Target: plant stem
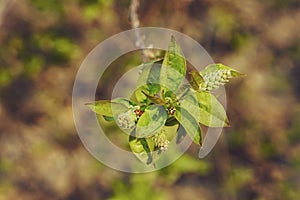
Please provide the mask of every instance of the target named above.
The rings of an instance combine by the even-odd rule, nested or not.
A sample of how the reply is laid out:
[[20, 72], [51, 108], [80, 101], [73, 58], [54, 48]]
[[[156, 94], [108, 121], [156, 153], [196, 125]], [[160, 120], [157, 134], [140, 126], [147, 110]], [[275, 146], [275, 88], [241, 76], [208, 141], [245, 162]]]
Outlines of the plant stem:
[[134, 30], [135, 28], [135, 35], [136, 39], [135, 44], [136, 47], [142, 49], [142, 53], [141, 54], [143, 63], [147, 62], [148, 60], [147, 52], [145, 48], [146, 48], [144, 40], [145, 40], [145, 37], [138, 28], [139, 28], [140, 23], [138, 15], [138, 9], [140, 4], [139, 0], [131, 0], [130, 10], [129, 17], [131, 24], [131, 26]]

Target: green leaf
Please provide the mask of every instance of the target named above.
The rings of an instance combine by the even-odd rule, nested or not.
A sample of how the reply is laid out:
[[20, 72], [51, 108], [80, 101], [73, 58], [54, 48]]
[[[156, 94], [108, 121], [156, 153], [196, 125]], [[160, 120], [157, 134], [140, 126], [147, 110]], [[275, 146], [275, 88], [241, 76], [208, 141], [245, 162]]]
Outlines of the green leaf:
[[149, 95], [142, 91], [143, 94], [150, 99], [153, 103], [161, 105], [165, 105], [165, 102], [160, 98], [156, 96]]
[[229, 70], [231, 72], [231, 76], [234, 77], [245, 75], [232, 68], [227, 66], [220, 63], [216, 63], [218, 64], [211, 64], [207, 66], [204, 70], [200, 71], [200, 73], [202, 76], [208, 73], [213, 72], [219, 70]]
[[203, 77], [196, 71], [192, 71], [188, 74], [190, 74], [190, 83], [192, 87], [194, 90], [198, 90], [200, 86], [204, 81]]
[[93, 111], [98, 114], [100, 115], [104, 115], [110, 117], [112, 117], [113, 116], [111, 106], [111, 102], [108, 100], [98, 100], [100, 101], [96, 101], [92, 103], [88, 103], [84, 105], [86, 105]]
[[175, 93], [172, 91], [166, 91], [164, 94], [164, 98], [167, 97], [171, 98], [172, 99], [176, 99], [177, 98]]
[[180, 106], [186, 110], [199, 122], [204, 125], [211, 127], [220, 127], [229, 126], [228, 117], [227, 119], [226, 112], [222, 105], [211, 93], [207, 92], [202, 92], [190, 90], [186, 96], [182, 99]]
[[162, 62], [164, 60], [160, 59], [158, 60], [154, 60], [143, 64], [139, 66], [139, 68], [141, 71], [141, 73], [137, 82], [137, 85], [152, 84], [158, 84], [159, 76], [161, 68]]
[[165, 55], [162, 65], [160, 75], [160, 81], [161, 87], [163, 87], [167, 89], [165, 91], [171, 90], [171, 91], [175, 92], [178, 87], [179, 87], [185, 76], [186, 72], [186, 61], [180, 47], [176, 42], [174, 37], [172, 35], [171, 40], [168, 49], [168, 50]]
[[130, 99], [133, 101], [134, 101], [142, 103], [149, 104], [150, 102], [150, 101], [144, 93], [144, 91], [148, 91], [147, 86], [143, 85], [145, 86], [138, 87], [134, 92]]
[[[148, 90], [151, 95], [153, 95], [160, 91], [160, 87], [159, 80], [161, 71], [162, 61], [163, 60], [158, 60], [152, 64], [148, 74], [147, 75], [146, 85], [148, 86]], [[139, 80], [142, 81], [142, 78]], [[139, 82], [138, 83], [139, 85]]]
[[120, 98], [116, 98], [110, 101], [113, 103], [116, 103], [121, 104], [127, 107], [128, 109], [130, 106], [134, 106], [136, 104], [134, 103], [129, 100], [125, 98], [119, 97]]
[[103, 116], [103, 118], [107, 121], [114, 121], [114, 118], [109, 116]]
[[139, 138], [143, 137], [147, 137], [153, 135], [155, 132], [160, 130], [164, 125], [168, 117], [168, 115], [164, 108], [165, 107], [163, 107], [159, 105], [151, 105], [144, 110], [146, 111], [142, 114], [137, 123], [136, 132], [136, 137], [140, 137]]
[[181, 99], [185, 97], [189, 92], [191, 88], [191, 85], [189, 84], [184, 84], [180, 86], [175, 93], [176, 97], [178, 98], [176, 99]]
[[141, 161], [146, 164], [150, 164], [152, 161], [152, 157], [150, 149], [150, 147], [148, 144], [147, 140], [144, 138], [137, 138], [131, 135], [129, 137], [129, 145], [132, 151], [137, 158]]
[[111, 101], [111, 106], [112, 112], [114, 117], [120, 114], [120, 113], [124, 113], [128, 111], [130, 107], [135, 105], [134, 103], [129, 100], [125, 98], [116, 98]]
[[175, 117], [183, 127], [192, 140], [197, 144], [202, 145], [202, 139], [201, 130], [197, 121], [188, 111], [182, 108], [178, 107], [175, 113]]
[[179, 123], [175, 117], [173, 116], [171, 117], [169, 117], [166, 121], [165, 126], [173, 126], [178, 124]]
[[84, 105], [87, 105], [91, 110], [100, 115], [102, 115], [108, 117], [113, 117], [117, 114], [124, 112], [126, 112], [129, 108], [130, 105], [133, 105], [130, 101], [124, 98], [116, 98], [116, 99], [109, 101], [111, 100], [99, 100], [91, 103], [87, 103]]
[[139, 77], [137, 84], [138, 88], [135, 93], [135, 97], [138, 102], [145, 102], [147, 98], [143, 93], [143, 91], [147, 91], [148, 95], [153, 95], [157, 94], [160, 90], [160, 86], [159, 82], [161, 67], [162, 60], [158, 60], [154, 61], [151, 61], [147, 63], [141, 64], [140, 69], [142, 72]]
[[200, 115], [199, 120], [200, 123], [210, 127], [220, 127], [229, 126], [229, 122], [227, 117], [226, 112], [222, 105], [211, 93], [207, 92], [201, 92], [197, 91], [196, 94], [197, 100], [199, 104], [200, 111]]
[[176, 143], [176, 144], [180, 144], [186, 135], [187, 134], [183, 127], [181, 126], [179, 126], [177, 130]]
[[194, 120], [195, 118], [197, 122], [201, 121], [201, 113], [197, 98], [194, 91], [190, 90], [186, 96], [181, 100], [180, 107], [186, 110], [189, 114], [193, 116]]

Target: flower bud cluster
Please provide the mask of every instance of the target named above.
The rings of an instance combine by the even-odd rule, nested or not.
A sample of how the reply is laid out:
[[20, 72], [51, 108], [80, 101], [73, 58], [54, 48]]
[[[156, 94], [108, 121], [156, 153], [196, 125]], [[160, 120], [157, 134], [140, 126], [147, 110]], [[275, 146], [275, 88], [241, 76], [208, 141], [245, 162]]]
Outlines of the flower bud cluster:
[[117, 116], [117, 120], [116, 121], [119, 126], [124, 129], [131, 129], [135, 127], [136, 116], [134, 112], [131, 111], [133, 110], [129, 110], [126, 112], [122, 113]]
[[231, 73], [231, 70], [224, 69], [220, 69], [212, 72], [207, 73], [203, 75], [204, 83], [201, 84], [200, 89], [204, 91], [209, 90], [215, 89], [219, 88], [220, 85], [224, 85], [225, 83], [229, 82], [229, 79], [233, 77]]
[[167, 111], [169, 114], [170, 115], [174, 115], [176, 111], [176, 107], [180, 106], [180, 103], [177, 98], [165, 97]]
[[118, 115], [116, 121], [119, 126], [123, 129], [133, 129], [136, 125], [136, 123], [139, 117], [136, 113], [135, 110], [140, 109], [140, 107], [138, 106], [130, 106], [128, 111], [125, 112]]
[[154, 143], [155, 147], [159, 149], [159, 150], [166, 151], [168, 148], [169, 141], [168, 140], [164, 130], [162, 130], [162, 131], [152, 136], [151, 138]]

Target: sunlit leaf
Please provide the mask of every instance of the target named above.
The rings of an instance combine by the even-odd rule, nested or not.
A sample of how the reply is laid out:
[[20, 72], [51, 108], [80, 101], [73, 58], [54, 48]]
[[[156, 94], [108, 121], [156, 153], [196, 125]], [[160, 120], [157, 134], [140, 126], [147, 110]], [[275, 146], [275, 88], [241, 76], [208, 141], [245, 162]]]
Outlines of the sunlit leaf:
[[98, 114], [101, 115], [106, 116], [108, 120], [109, 118], [107, 117], [113, 117], [117, 114], [124, 112], [126, 112], [132, 104], [130, 101], [124, 98], [116, 98], [116, 99], [109, 101], [111, 100], [100, 100], [90, 103], [84, 104], [86, 105], [93, 111]]
[[177, 98], [177, 99], [181, 99], [185, 96], [187, 95], [191, 88], [191, 85], [189, 84], [185, 84], [181, 85], [176, 91], [175, 94]]
[[200, 72], [195, 71], [191, 71], [190, 74], [190, 83], [192, 87], [194, 90], [198, 90], [200, 86], [204, 81], [203, 77], [198, 73]]
[[164, 108], [165, 107], [163, 107], [159, 105], [151, 105], [145, 109], [145, 111], [141, 116], [138, 121], [136, 129], [136, 137], [146, 137], [151, 135], [160, 130], [164, 125], [168, 117], [168, 115]]
[[116, 103], [122, 104], [123, 105], [127, 107], [129, 107], [133, 105], [135, 105], [135, 103], [134, 103], [129, 100], [125, 98], [119, 97], [120, 98], [116, 98], [112, 100], [111, 101], [111, 102]]
[[190, 113], [199, 123], [200, 119], [200, 107], [199, 107], [197, 98], [194, 91], [193, 90], [189, 90], [188, 94], [183, 98], [182, 99], [180, 103], [180, 107], [184, 109]]
[[107, 121], [114, 121], [114, 117], [107, 116], [103, 116], [103, 118]]
[[197, 121], [188, 111], [182, 108], [178, 107], [175, 113], [175, 117], [180, 123], [183, 127], [186, 132], [190, 137], [196, 144], [202, 145], [202, 139], [201, 130]]
[[184, 138], [185, 137], [187, 133], [186, 132], [182, 126], [179, 126], [177, 130], [176, 143], [177, 144], [181, 143]]
[[135, 97], [138, 102], [144, 102], [148, 99], [147, 98], [143, 92], [147, 92], [147, 94], [152, 95], [154, 95], [160, 91], [160, 86], [159, 82], [161, 66], [162, 60], [158, 60], [156, 61], [152, 61], [141, 65], [140, 67], [141, 73], [137, 82], [137, 86], [138, 86], [137, 90], [135, 92]]
[[132, 151], [138, 159], [142, 162], [146, 164], [150, 164], [152, 161], [152, 157], [151, 153], [150, 148], [146, 139], [144, 138], [137, 138], [131, 135], [129, 137], [129, 145]]
[[165, 102], [160, 98], [156, 96], [149, 95], [144, 92], [142, 93], [153, 102], [153, 103], [161, 105], [165, 105]]
[[[84, 105], [86, 105], [93, 111], [98, 114], [100, 115], [104, 115], [110, 117], [112, 117], [113, 116], [111, 106], [111, 101], [107, 100], [98, 100], [100, 101], [96, 101], [92, 103], [88, 103]], [[123, 106], [122, 104], [121, 106]]]
[[170, 90], [172, 91], [176, 91], [176, 90], [184, 79], [186, 72], [186, 61], [180, 47], [176, 42], [174, 37], [172, 35], [171, 40], [168, 49], [168, 50], [165, 55], [162, 65], [160, 75], [160, 83], [162, 87], [166, 88], [165, 92], [166, 91]]
[[218, 127], [229, 126], [229, 122], [224, 108], [220, 102], [210, 93], [208, 92], [196, 92], [196, 96], [199, 104], [200, 112], [199, 122], [207, 126], [214, 127]]
[[150, 103], [150, 101], [144, 93], [144, 91], [148, 91], [147, 87], [148, 89], [148, 87], [144, 85], [144, 86], [139, 87], [135, 90], [133, 94], [130, 98], [132, 101], [148, 104]]

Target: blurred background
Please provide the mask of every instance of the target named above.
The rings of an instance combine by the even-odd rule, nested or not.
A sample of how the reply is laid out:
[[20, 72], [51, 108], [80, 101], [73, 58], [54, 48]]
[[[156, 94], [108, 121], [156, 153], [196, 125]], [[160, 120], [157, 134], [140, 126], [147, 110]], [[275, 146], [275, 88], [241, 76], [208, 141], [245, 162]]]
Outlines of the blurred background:
[[[233, 81], [226, 87], [229, 119], [232, 127], [225, 129], [217, 144], [209, 156], [201, 160], [197, 158], [198, 147], [194, 145], [178, 160], [170, 166], [156, 172], [145, 174], [129, 174], [116, 171], [103, 165], [91, 156], [83, 146], [76, 132], [73, 120], [71, 104], [72, 88], [76, 73], [87, 54], [99, 43], [112, 35], [131, 28], [129, 17], [130, 0], [0, 0], [0, 7], [0, 200], [19, 199], [23, 200], [52, 199], [80, 200], [85, 199], [125, 199], [189, 199], [220, 200], [251, 199], [262, 200], [299, 199], [300, 193], [300, 16], [300, 1], [296, 0], [237, 1], [229, 0], [141, 0], [138, 12], [141, 27], [148, 26], [156, 26], [174, 29], [190, 36], [204, 46], [216, 62], [221, 62], [248, 75]], [[115, 77], [108, 72], [98, 97], [106, 97], [106, 90]], [[137, 56], [121, 62], [125, 66], [141, 62], [141, 58]]]

